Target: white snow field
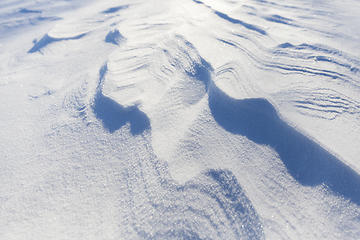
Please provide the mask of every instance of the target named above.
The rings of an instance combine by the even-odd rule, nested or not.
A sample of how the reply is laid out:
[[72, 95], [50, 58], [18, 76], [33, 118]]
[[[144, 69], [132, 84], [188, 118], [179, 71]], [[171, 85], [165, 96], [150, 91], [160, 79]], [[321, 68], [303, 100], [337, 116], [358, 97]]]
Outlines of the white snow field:
[[360, 239], [360, 0], [82, 0], [0, 0], [0, 239], [8, 240], [37, 239]]

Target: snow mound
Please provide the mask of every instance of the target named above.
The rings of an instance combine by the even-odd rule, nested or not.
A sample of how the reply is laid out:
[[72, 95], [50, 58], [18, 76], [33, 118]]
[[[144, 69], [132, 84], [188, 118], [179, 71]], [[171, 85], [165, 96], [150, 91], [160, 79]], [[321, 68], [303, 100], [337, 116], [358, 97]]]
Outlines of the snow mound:
[[116, 45], [120, 45], [121, 42], [125, 40], [125, 39], [121, 34], [118, 29], [116, 29], [114, 30], [109, 32], [106, 37], [105, 40], [106, 42], [115, 44]]

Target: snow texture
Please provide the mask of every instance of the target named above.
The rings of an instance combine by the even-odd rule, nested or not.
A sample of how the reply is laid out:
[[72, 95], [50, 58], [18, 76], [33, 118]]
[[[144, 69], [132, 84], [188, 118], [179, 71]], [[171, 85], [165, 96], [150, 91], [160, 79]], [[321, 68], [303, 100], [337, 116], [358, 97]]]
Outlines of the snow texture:
[[240, 1], [216, 0], [106, 0], [74, 1], [62, 0], [2, 0], [0, 4], [0, 160], [0, 239], [360, 239], [360, 31], [359, 2], [354, 0], [335, 1], [291, 0], [246, 0]]

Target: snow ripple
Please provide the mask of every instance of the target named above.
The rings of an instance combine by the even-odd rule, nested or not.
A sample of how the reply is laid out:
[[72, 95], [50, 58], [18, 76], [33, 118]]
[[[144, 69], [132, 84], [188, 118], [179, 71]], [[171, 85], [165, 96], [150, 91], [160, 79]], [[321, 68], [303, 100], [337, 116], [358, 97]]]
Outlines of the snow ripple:
[[[61, 52], [76, 59], [66, 41], [77, 40], [76, 48], [91, 52], [93, 47], [83, 48], [88, 43], [98, 44], [93, 49], [101, 52], [105, 46], [112, 54], [104, 58], [102, 54], [86, 54], [92, 58], [81, 74], [81, 80], [70, 89], [66, 88], [30, 96], [34, 104], [48, 97], [65, 96], [60, 107], [75, 113], [72, 119], [49, 120], [47, 131], [53, 131], [46, 144], [56, 146], [48, 153], [50, 159], [60, 166], [55, 169], [49, 163], [52, 173], [32, 185], [33, 195], [41, 200], [52, 199], [50, 205], [62, 204], [54, 213], [68, 220], [69, 202], [87, 197], [84, 206], [79, 200], [77, 207], [71, 210], [74, 215], [73, 222], [90, 215], [86, 211], [96, 212], [90, 216], [110, 214], [114, 237], [134, 239], [265, 239], [269, 233], [278, 238], [327, 236], [318, 229], [324, 229], [324, 225], [335, 226], [338, 220], [326, 219], [330, 214], [326, 211], [339, 203], [332, 218], [347, 217], [340, 225], [344, 226], [360, 205], [360, 175], [310, 137], [304, 135], [281, 117], [281, 110], [274, 99], [285, 98], [295, 109], [310, 119], [332, 120], [343, 114], [360, 114], [359, 102], [332, 88], [337, 85], [358, 88], [360, 63], [357, 57], [336, 48], [331, 42], [310, 43], [302, 36], [304, 32], [325, 39], [338, 33], [309, 24], [300, 15], [305, 12], [319, 23], [328, 20], [327, 11], [314, 11], [291, 0], [288, 5], [263, 0], [239, 2], [229, 1], [151, 1], [149, 5], [140, 1], [131, 7], [108, 1], [100, 10], [93, 6], [85, 18], [74, 17], [60, 23], [34, 44], [28, 53], [41, 52], [51, 44], [56, 48], [59, 41], [64, 41]], [[168, 165], [180, 158], [203, 161], [201, 169], [183, 184], [175, 182], [170, 173]], [[41, 8], [16, 8], [16, 14], [29, 16], [44, 14]], [[99, 200], [99, 196], [113, 204], [108, 212], [102, 213], [103, 202], [87, 211], [90, 204]], [[18, 200], [20, 204], [44, 211], [43, 206]], [[28, 54], [29, 61], [49, 57], [45, 54]], [[358, 218], [351, 221], [351, 234], [356, 235]], [[224, 147], [220, 142], [248, 144], [248, 148], [238, 145]], [[272, 171], [254, 170], [259, 162]], [[100, 73], [84, 74], [94, 67], [96, 62]], [[279, 167], [272, 169], [271, 160], [279, 162]], [[313, 203], [315, 207], [302, 205], [303, 200]], [[341, 211], [344, 205], [349, 206], [348, 214]], [[221, 161], [228, 162], [221, 167], [213, 166]], [[210, 155], [218, 151], [219, 161]], [[336, 202], [322, 206], [329, 198]], [[108, 234], [107, 226], [101, 225], [102, 231]], [[202, 153], [211, 148], [213, 152], [207, 155]], [[206, 127], [200, 126], [204, 121], [210, 124]], [[63, 197], [62, 202], [55, 200], [58, 196]], [[103, 220], [92, 216], [94, 222]], [[316, 213], [307, 217], [314, 208]], [[320, 83], [329, 84], [319, 88]], [[69, 64], [60, 69], [69, 69]], [[302, 224], [309, 219], [311, 224]], [[73, 164], [67, 170], [66, 164]], [[319, 224], [312, 226], [312, 220]], [[2, 21], [1, 28], [7, 24]], [[188, 171], [197, 171], [184, 167]]]
[[314, 89], [303, 88], [305, 89], [288, 90], [281, 93], [285, 96], [289, 94], [292, 96], [291, 99], [293, 105], [298, 112], [305, 115], [332, 120], [341, 115], [345, 113], [354, 114], [360, 114], [360, 103], [336, 91], [324, 88]]
[[[265, 238], [259, 217], [251, 203], [244, 193], [235, 176], [229, 170], [214, 169], [210, 169], [202, 173], [197, 177], [183, 185], [178, 185], [168, 178], [166, 165], [155, 158], [150, 157], [143, 161], [140, 168], [134, 168], [138, 171], [133, 172], [134, 169], [123, 180], [128, 181], [129, 191], [132, 198], [132, 220], [133, 227], [139, 237], [143, 239], [263, 239]], [[137, 181], [145, 181], [146, 189], [140, 190], [142, 185], [137, 185]], [[134, 180], [135, 175], [141, 179]]]

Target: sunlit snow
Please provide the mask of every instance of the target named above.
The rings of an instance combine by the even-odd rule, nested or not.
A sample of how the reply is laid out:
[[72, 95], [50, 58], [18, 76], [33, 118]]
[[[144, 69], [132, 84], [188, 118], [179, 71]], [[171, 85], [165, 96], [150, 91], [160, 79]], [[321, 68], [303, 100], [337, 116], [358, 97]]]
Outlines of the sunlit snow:
[[360, 239], [360, 2], [356, 0], [324, 1], [320, 0], [51, 0], [1, 0], [0, 9], [0, 239], [310, 239]]

